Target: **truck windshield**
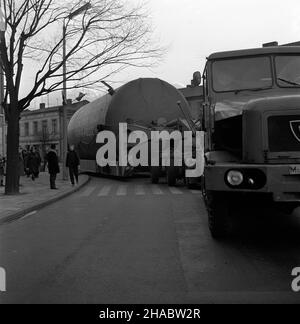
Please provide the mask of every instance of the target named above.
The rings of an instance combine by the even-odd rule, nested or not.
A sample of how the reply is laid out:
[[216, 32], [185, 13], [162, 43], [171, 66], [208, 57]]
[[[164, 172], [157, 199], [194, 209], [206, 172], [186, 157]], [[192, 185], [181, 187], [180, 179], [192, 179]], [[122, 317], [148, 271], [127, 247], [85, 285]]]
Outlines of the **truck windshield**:
[[264, 57], [238, 58], [215, 61], [212, 66], [213, 78], [213, 89], [217, 92], [244, 91], [242, 90], [258, 90], [272, 87], [273, 81], [271, 67], [271, 58], [266, 56]]
[[300, 56], [292, 55], [284, 55], [280, 56], [277, 56], [275, 59], [276, 70], [277, 76], [277, 82], [280, 87], [300, 87]]

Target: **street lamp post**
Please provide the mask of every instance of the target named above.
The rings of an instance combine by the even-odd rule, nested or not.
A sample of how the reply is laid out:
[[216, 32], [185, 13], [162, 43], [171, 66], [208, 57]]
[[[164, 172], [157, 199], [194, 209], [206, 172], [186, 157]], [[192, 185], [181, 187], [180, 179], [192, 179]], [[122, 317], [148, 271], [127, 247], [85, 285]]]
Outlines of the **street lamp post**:
[[[67, 129], [68, 125], [67, 118], [68, 103], [67, 96], [67, 76], [66, 53], [66, 35], [67, 29], [66, 24], [64, 19], [63, 26], [63, 89], [62, 93], [63, 97], [62, 120], [63, 136], [63, 143], [62, 147], [63, 151], [62, 157], [63, 155], [63, 180], [67, 180], [68, 176], [67, 169], [65, 165], [66, 158], [68, 146], [67, 133]], [[73, 12], [68, 16], [69, 19], [73, 19], [73, 18], [90, 9], [91, 7], [91, 3], [87, 3], [82, 6]]]
[[68, 178], [67, 169], [65, 165], [67, 150], [68, 143], [67, 136], [67, 129], [68, 125], [67, 118], [67, 108], [68, 110], [67, 101], [67, 88], [66, 75], [67, 71], [66, 64], [66, 29], [65, 20], [63, 23], [63, 91], [62, 95], [63, 97], [62, 118], [62, 134], [63, 138], [62, 153], [63, 159], [62, 163], [63, 169], [63, 180], [68, 180]]

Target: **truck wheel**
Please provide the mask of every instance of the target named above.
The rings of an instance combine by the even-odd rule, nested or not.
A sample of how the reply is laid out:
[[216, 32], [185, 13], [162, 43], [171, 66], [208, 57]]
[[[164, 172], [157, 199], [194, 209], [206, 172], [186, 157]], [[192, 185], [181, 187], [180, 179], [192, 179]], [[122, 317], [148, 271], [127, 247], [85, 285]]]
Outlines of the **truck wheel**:
[[209, 191], [205, 193], [205, 198], [206, 206], [208, 214], [208, 219], [209, 227], [212, 237], [216, 239], [223, 238], [229, 234], [230, 224], [230, 216], [229, 207], [230, 201], [225, 193], [220, 192]]
[[300, 205], [297, 203], [278, 203], [276, 204], [275, 202], [275, 206], [283, 212], [289, 215], [293, 214], [293, 213], [296, 209], [300, 207]]
[[161, 172], [159, 167], [152, 167], [151, 170], [151, 180], [152, 184], [158, 184], [159, 182], [160, 174]]
[[167, 182], [168, 186], [174, 186], [176, 185], [177, 175], [177, 171], [176, 167], [172, 166], [171, 166], [167, 168]]
[[185, 178], [185, 183], [188, 189], [195, 189], [196, 186], [195, 183], [192, 182], [190, 178]]

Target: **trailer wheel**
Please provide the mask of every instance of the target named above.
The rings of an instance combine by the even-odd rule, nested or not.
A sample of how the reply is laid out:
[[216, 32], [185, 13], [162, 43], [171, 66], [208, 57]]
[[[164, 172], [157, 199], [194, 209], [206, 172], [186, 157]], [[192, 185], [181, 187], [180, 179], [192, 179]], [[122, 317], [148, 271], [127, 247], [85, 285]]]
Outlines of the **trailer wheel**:
[[223, 238], [229, 234], [230, 230], [230, 200], [228, 196], [224, 192], [206, 191], [205, 194], [205, 201], [208, 214], [208, 219], [209, 227], [212, 237], [216, 239]]
[[151, 180], [152, 184], [158, 184], [159, 182], [160, 174], [161, 172], [160, 167], [152, 167], [151, 170]]
[[171, 166], [167, 168], [167, 182], [168, 186], [174, 186], [176, 185], [177, 175], [177, 168], [173, 166]]

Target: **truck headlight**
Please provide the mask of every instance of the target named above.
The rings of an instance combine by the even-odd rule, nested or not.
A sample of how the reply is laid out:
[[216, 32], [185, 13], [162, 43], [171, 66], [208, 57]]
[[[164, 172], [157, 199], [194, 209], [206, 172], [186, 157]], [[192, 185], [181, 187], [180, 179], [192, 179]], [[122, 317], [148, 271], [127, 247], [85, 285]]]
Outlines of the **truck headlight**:
[[233, 170], [231, 171], [229, 171], [227, 175], [227, 180], [230, 185], [236, 187], [241, 185], [244, 181], [244, 177], [242, 172]]

